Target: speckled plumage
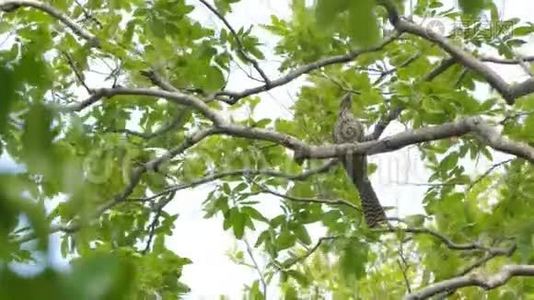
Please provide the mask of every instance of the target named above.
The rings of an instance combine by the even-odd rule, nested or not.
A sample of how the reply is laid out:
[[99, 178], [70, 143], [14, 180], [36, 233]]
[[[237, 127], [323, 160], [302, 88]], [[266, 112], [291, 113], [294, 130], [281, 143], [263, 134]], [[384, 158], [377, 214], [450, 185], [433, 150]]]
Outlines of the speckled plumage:
[[[384, 210], [380, 204], [376, 194], [367, 175], [367, 160], [365, 155], [351, 154], [347, 154], [343, 159], [343, 164], [348, 175], [358, 190], [361, 200], [364, 217], [366, 222], [369, 227], [376, 227], [382, 223], [386, 223], [386, 216]], [[333, 138], [335, 143], [353, 143], [362, 142], [364, 135], [364, 129], [362, 124], [354, 116], [351, 111], [352, 103], [351, 95], [347, 94], [341, 99], [340, 109], [333, 133]]]

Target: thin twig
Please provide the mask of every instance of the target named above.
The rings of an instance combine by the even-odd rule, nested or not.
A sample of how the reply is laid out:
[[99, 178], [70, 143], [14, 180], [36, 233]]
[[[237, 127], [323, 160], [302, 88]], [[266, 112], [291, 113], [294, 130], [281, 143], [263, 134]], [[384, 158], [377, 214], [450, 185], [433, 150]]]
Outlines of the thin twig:
[[39, 1], [31, 0], [5, 0], [0, 3], [0, 11], [11, 12], [19, 8], [24, 7], [31, 7], [41, 11], [45, 13], [58, 20], [66, 26], [70, 28], [74, 34], [88, 41], [90, 46], [94, 47], [98, 47], [99, 43], [98, 39], [92, 34], [79, 25], [73, 20], [64, 13], [57, 9], [45, 3]]
[[426, 228], [411, 228], [391, 227], [389, 228], [383, 228], [371, 230], [374, 232], [384, 232], [395, 233], [402, 232], [416, 234], [420, 234], [429, 235], [435, 238], [440, 241], [447, 246], [450, 250], [471, 251], [481, 251], [491, 253], [508, 253], [510, 248], [505, 248], [489, 247], [482, 245], [478, 242], [464, 243], [458, 243], [453, 241], [442, 233]]
[[270, 194], [295, 202], [308, 203], [316, 203], [330, 205], [342, 205], [348, 207], [357, 211], [361, 212], [360, 208], [354, 204], [348, 201], [340, 199], [336, 200], [326, 200], [314, 198], [300, 197], [292, 196], [283, 194], [272, 190], [262, 185], [259, 185], [261, 191]]
[[385, 71], [381, 72], [381, 75], [371, 84], [374, 86], [379, 84], [388, 76], [398, 71], [399, 69], [407, 67], [421, 57], [421, 53], [416, 53], [400, 64], [398, 66]]
[[467, 187], [467, 190], [469, 190], [480, 182], [488, 176], [496, 169], [515, 160], [516, 159], [507, 159], [509, 160], [502, 161], [493, 165], [487, 170], [479, 177]]
[[88, 86], [85, 82], [83, 74], [77, 67], [75, 62], [70, 53], [69, 53], [65, 51], [63, 53], [67, 60], [67, 62], [73, 71], [76, 77], [80, 84], [84, 87], [88, 94], [92, 94], [93, 90], [90, 88]]
[[161, 136], [170, 131], [176, 129], [179, 125], [183, 123], [185, 117], [190, 111], [190, 109], [184, 109], [179, 112], [177, 116], [171, 121], [152, 132], [146, 132], [148, 133], [134, 131], [129, 129], [115, 129], [104, 131], [111, 133], [122, 133], [128, 135], [135, 136], [143, 139], [148, 140]]
[[245, 242], [247, 252], [253, 264], [254, 268], [258, 274], [262, 286], [263, 294], [264, 299], [267, 299], [267, 281], [254, 255], [253, 250], [250, 244], [246, 238], [243, 238], [244, 244]]
[[85, 18], [93, 22], [101, 29], [103, 28], [103, 26], [101, 22], [90, 13], [87, 10], [78, 0], [74, 0], [74, 1], [82, 11], [83, 15], [84, 13]]
[[316, 168], [310, 169], [298, 174], [290, 174], [273, 170], [264, 169], [266, 170], [243, 169], [223, 172], [204, 176], [188, 183], [183, 183], [173, 186], [168, 187], [162, 191], [157, 193], [154, 195], [144, 198], [129, 198], [129, 201], [149, 202], [166, 194], [177, 191], [190, 188], [227, 177], [238, 176], [244, 176], [248, 177], [260, 175], [262, 176], [277, 177], [295, 181], [302, 181], [313, 175], [323, 173], [329, 170], [339, 162], [336, 160], [331, 160]]
[[399, 35], [396, 34], [384, 39], [382, 43], [378, 46], [366, 49], [361, 49], [353, 50], [346, 54], [322, 58], [312, 63], [301, 66], [278, 78], [270, 81], [272, 82], [268, 85], [266, 84], [251, 88], [238, 92], [227, 91], [219, 92], [214, 96], [216, 98], [230, 104], [234, 104], [239, 100], [245, 97], [249, 96], [270, 90], [276, 87], [284, 85], [303, 75], [326, 66], [336, 64], [349, 62], [355, 59], [362, 54], [379, 51], [397, 39]]
[[328, 237], [323, 237], [319, 238], [315, 245], [311, 248], [307, 249], [307, 251], [303, 255], [295, 257], [281, 264], [279, 263], [275, 263], [274, 266], [278, 269], [282, 271], [286, 270], [290, 268], [294, 265], [305, 260], [310, 256], [316, 251], [317, 251], [322, 244], [329, 241], [335, 240], [341, 238], [340, 236], [330, 236]]
[[242, 42], [237, 33], [231, 25], [221, 13], [217, 11], [214, 7], [204, 0], [198, 0], [207, 8], [221, 20], [229, 30], [237, 44], [239, 53], [245, 58], [245, 60], [252, 64], [253, 66], [260, 75], [264, 81], [267, 86], [271, 86], [271, 82], [265, 73], [261, 68], [256, 60], [251, 57], [245, 52], [245, 48]]

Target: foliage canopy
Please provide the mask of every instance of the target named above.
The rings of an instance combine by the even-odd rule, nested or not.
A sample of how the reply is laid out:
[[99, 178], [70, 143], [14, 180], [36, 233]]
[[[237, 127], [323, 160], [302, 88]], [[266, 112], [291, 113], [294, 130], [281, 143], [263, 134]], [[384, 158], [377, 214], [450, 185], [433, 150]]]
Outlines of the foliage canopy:
[[[466, 299], [517, 299], [534, 295], [534, 222], [534, 147], [533, 57], [518, 56], [517, 51], [534, 31], [534, 25], [517, 19], [502, 20], [492, 0], [460, 1], [458, 8], [448, 7], [439, 0], [417, 0], [409, 10], [407, 0], [318, 0], [310, 6], [303, 0], [292, 0], [290, 19], [272, 16], [270, 23], [234, 29], [230, 13], [239, 7], [239, 0], [192, 1], [176, 0], [50, 1], [8, 0], [0, 2], [0, 134], [0, 152], [23, 166], [21, 170], [0, 172], [0, 295], [29, 299], [45, 296], [54, 299], [176, 299], [190, 290], [179, 278], [191, 260], [169, 250], [164, 239], [172, 234], [176, 217], [164, 210], [180, 191], [206, 184], [213, 185], [206, 199], [196, 199], [209, 217], [223, 216], [222, 230], [230, 230], [237, 240], [255, 239], [246, 247], [268, 263], [261, 266], [243, 250], [235, 255], [236, 262], [254, 267], [259, 278], [247, 284], [245, 298], [262, 299], [275, 288], [286, 299], [308, 298], [359, 299], [418, 299], [447, 294]], [[430, 175], [423, 203], [424, 213], [391, 221], [391, 227], [368, 229], [362, 222], [358, 194], [339, 166], [337, 156], [351, 151], [375, 156], [408, 146], [415, 146]], [[348, 92], [354, 93], [354, 112], [368, 127], [367, 143], [332, 145], [331, 134], [341, 96]], [[291, 109], [293, 118], [258, 118], [258, 110], [269, 106], [259, 95], [305, 77]], [[50, 234], [59, 233], [61, 253], [73, 266], [67, 273], [49, 268], [35, 276], [22, 276], [10, 267], [13, 262], [29, 263], [51, 251]], [[509, 82], [493, 69], [495, 64], [515, 65], [529, 76], [525, 81]], [[236, 72], [248, 72], [256, 83], [238, 90], [226, 89]], [[192, 17], [197, 9], [213, 15], [223, 26], [214, 29]], [[424, 27], [428, 18], [460, 25], [450, 32], [440, 32], [438, 27]], [[270, 197], [280, 198], [280, 210], [273, 216], [258, 204]], [[483, 160], [493, 163], [492, 168], [474, 175], [465, 166]], [[267, 54], [276, 56], [280, 74], [264, 72]], [[394, 123], [404, 125], [405, 131], [383, 137], [382, 132]], [[310, 226], [324, 227], [325, 236], [312, 235]], [[275, 47], [269, 50], [262, 38], [275, 36]], [[496, 151], [510, 154], [510, 160], [496, 161]]]

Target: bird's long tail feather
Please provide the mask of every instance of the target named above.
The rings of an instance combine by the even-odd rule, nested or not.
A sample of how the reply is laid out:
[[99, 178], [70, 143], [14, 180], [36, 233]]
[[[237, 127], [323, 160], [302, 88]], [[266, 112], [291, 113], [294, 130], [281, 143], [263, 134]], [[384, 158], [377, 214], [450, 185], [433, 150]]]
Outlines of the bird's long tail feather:
[[367, 224], [370, 228], [374, 228], [386, 222], [386, 217], [385, 212], [379, 201], [372, 185], [367, 175], [367, 156], [361, 155], [348, 154], [344, 160], [343, 164], [348, 176], [350, 177], [352, 182], [358, 190], [362, 205], [362, 208], [365, 220]]

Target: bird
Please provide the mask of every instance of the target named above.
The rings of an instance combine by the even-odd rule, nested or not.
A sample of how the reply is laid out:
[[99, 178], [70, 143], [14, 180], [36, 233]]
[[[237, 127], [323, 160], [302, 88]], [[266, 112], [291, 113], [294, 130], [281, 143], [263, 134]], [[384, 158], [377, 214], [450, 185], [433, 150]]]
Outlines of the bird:
[[[348, 153], [340, 157], [347, 174], [357, 189], [361, 200], [362, 209], [365, 221], [369, 228], [375, 228], [383, 224], [387, 223], [385, 211], [381, 205], [370, 181], [367, 175], [367, 155]], [[363, 141], [364, 137], [364, 125], [352, 114], [352, 97], [351, 93], [347, 93], [341, 99], [339, 111], [333, 132], [333, 139], [336, 144], [349, 143], [358, 143]]]

